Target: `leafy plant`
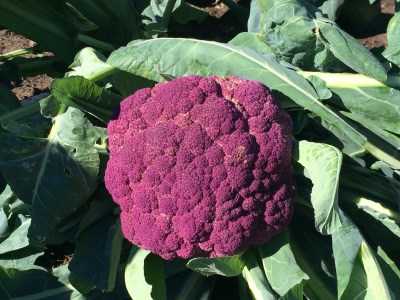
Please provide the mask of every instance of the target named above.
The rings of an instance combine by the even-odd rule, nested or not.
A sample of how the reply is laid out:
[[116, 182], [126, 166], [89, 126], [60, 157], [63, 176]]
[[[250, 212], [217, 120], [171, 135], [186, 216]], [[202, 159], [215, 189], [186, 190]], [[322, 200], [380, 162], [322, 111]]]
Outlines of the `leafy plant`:
[[[304, 299], [395, 299], [400, 293], [400, 131], [400, 76], [398, 72], [398, 11], [388, 26], [389, 46], [379, 58], [360, 44], [334, 22], [342, 1], [289, 1], [259, 0], [252, 2], [248, 21], [250, 32], [243, 32], [227, 43], [181, 38], [159, 38], [166, 33], [159, 22], [168, 7], [172, 11], [178, 1], [155, 7], [132, 1], [136, 17], [140, 14], [148, 17], [143, 26], [154, 31], [143, 40], [140, 36], [129, 36], [133, 40], [123, 47], [99, 52], [99, 48], [84, 48], [75, 57], [62, 55], [79, 50], [68, 44], [59, 52], [71, 66], [70, 71], [50, 85], [51, 94], [40, 102], [22, 106], [8, 90], [1, 87], [0, 101], [0, 187], [4, 190], [0, 196], [0, 298], [9, 299], [32, 296], [95, 299], [195, 299]], [[298, 188], [293, 219], [286, 230], [263, 245], [250, 247], [244, 252], [232, 257], [163, 260], [157, 255], [136, 247], [123, 239], [118, 218], [120, 211], [104, 187], [104, 170], [108, 159], [106, 126], [115, 108], [122, 99], [139, 89], [189, 74], [243, 77], [264, 83], [279, 97], [283, 106], [292, 118], [294, 127], [292, 161]], [[99, 33], [101, 12], [113, 10], [104, 2], [72, 1], [77, 20], [68, 15], [67, 21], [90, 30], [95, 23], [99, 28], [86, 32], [105, 37]], [[50, 270], [37, 265], [37, 258], [43, 255], [45, 248], [66, 242], [75, 243], [75, 252], [69, 264]], [[16, 8], [17, 2], [3, 1], [1, 5]], [[91, 4], [104, 9], [86, 11]], [[112, 42], [116, 48], [128, 41]], [[113, 39], [129, 33], [119, 32]], [[29, 280], [24, 289], [18, 287]]]

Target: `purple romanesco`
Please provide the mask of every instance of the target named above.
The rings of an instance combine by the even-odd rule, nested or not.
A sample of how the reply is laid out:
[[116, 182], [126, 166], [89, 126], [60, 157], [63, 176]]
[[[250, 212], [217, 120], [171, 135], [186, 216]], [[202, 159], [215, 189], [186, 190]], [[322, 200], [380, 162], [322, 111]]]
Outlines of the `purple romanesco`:
[[120, 205], [123, 235], [134, 244], [159, 255], [165, 259], [234, 255], [244, 250], [250, 245], [258, 245], [267, 242], [272, 236], [280, 233], [292, 218], [292, 203], [296, 190], [291, 163], [291, 137], [292, 123], [290, 117], [282, 108], [277, 98], [261, 83], [234, 77], [220, 78], [215, 76], [203, 77], [192, 75], [175, 79], [169, 82], [157, 84], [154, 88], [141, 89], [121, 102], [108, 126], [110, 158], [106, 170], [105, 183], [115, 202]]

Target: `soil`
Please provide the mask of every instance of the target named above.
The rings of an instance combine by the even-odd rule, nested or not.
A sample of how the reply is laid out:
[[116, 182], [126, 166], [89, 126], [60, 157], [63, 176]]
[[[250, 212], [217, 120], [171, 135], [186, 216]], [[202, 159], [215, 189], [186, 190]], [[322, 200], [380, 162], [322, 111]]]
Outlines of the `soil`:
[[[171, 25], [174, 30], [173, 36], [194, 38], [211, 40], [221, 42], [227, 42], [239, 33], [247, 30], [245, 24], [241, 24], [236, 17], [225, 4], [217, 0], [186, 0], [186, 1], [203, 9], [209, 14], [208, 18], [203, 24], [191, 23], [187, 24], [183, 29], [172, 21]], [[388, 23], [394, 12], [394, 0], [380, 0], [380, 6], [381, 12], [368, 23], [358, 27], [352, 25], [350, 21], [345, 19], [338, 20], [339, 25], [356, 38], [369, 49], [383, 47], [387, 47], [386, 29]], [[35, 77], [27, 77], [20, 80], [7, 83], [15, 94], [21, 100], [43, 93], [48, 92], [50, 83], [54, 79], [46, 75], [40, 75]], [[37, 264], [49, 268], [56, 267], [68, 263], [72, 257], [74, 250], [74, 244], [66, 243], [56, 246], [49, 246], [44, 255], [37, 260]], [[32, 47], [36, 45], [33, 41], [12, 32], [3, 28], [0, 32], [0, 55], [19, 49]], [[249, 8], [250, 0], [239, 0], [241, 5]], [[36, 56], [30, 54], [25, 56], [31, 58]]]

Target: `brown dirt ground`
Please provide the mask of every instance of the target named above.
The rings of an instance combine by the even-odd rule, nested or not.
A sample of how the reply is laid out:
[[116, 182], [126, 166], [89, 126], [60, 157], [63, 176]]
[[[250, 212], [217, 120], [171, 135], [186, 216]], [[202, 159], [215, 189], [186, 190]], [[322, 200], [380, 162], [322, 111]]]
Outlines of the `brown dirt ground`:
[[[215, 41], [226, 42], [238, 33], [247, 29], [238, 22], [236, 18], [222, 2], [217, 0], [186, 0], [200, 6], [209, 13], [209, 18], [204, 24], [208, 25], [188, 24], [183, 32], [179, 32], [174, 35], [190, 36], [202, 39], [217, 40]], [[369, 36], [361, 35], [357, 37], [361, 43], [365, 45], [369, 49], [382, 46], [387, 47], [387, 42], [386, 33], [382, 32], [376, 31], [377, 27], [386, 29], [387, 24], [394, 12], [394, 0], [381, 0], [381, 14], [369, 23], [369, 26], [359, 29], [365, 32], [370, 32], [373, 34]], [[11, 82], [11, 86], [12, 90], [17, 96], [21, 100], [41, 93], [47, 91], [52, 79], [46, 75], [41, 75], [34, 77], [25, 77], [21, 81]], [[24, 48], [33, 47], [36, 43], [6, 29], [0, 30], [0, 55], [19, 49]], [[240, 0], [243, 5], [248, 6], [250, 1], [248, 0]], [[197, 33], [193, 35], [194, 28]]]
[[[53, 79], [45, 75], [40, 75], [35, 77], [27, 77], [20, 81], [11, 82], [12, 92], [21, 100], [25, 99], [34, 95], [39, 94], [47, 90], [52, 80]], [[24, 37], [14, 33], [6, 29], [2, 29], [4, 30], [0, 30], [0, 55], [8, 53], [19, 49], [32, 47], [36, 45], [36, 43]], [[24, 57], [34, 57], [34, 55], [24, 55]]]

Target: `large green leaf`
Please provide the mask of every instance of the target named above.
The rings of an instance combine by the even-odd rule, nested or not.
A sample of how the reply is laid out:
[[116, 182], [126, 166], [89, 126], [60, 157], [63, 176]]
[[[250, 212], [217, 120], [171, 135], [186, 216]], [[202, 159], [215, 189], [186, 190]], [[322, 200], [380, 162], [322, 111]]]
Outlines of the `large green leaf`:
[[[0, 143], [3, 150], [0, 154], [0, 168], [12, 189], [23, 202], [32, 205], [32, 225], [29, 230], [29, 236], [33, 241], [46, 243], [51, 241], [60, 222], [84, 203], [96, 188], [99, 163], [98, 152], [93, 148], [100, 135], [90, 122], [86, 119], [81, 111], [61, 105], [59, 113], [53, 120], [53, 127], [47, 139], [26, 139], [6, 134], [0, 134]], [[54, 242], [60, 242], [57, 238]]]
[[161, 300], [166, 299], [166, 288], [162, 258], [147, 251], [133, 246], [128, 259], [128, 262], [125, 269], [125, 278], [126, 286], [130, 295], [133, 299], [150, 300]]
[[281, 296], [283, 296], [293, 288], [298, 285], [302, 287], [301, 282], [309, 279], [308, 275], [303, 272], [297, 264], [290, 246], [288, 229], [277, 236], [271, 238], [271, 240], [264, 244], [258, 247], [262, 260], [265, 273], [270, 284], [273, 290]]
[[394, 63], [398, 66], [400, 67], [400, 12], [397, 12], [392, 18], [389, 23], [387, 30], [388, 47], [387, 48], [382, 54], [390, 61]]
[[323, 234], [330, 234], [336, 231], [341, 225], [341, 217], [339, 212], [338, 199], [338, 189], [339, 177], [342, 161], [342, 154], [338, 149], [328, 144], [316, 143], [305, 141], [300, 141], [296, 147], [294, 152], [294, 156], [305, 169], [313, 184], [311, 196], [311, 202], [313, 206], [315, 215], [315, 223], [317, 230]]
[[281, 92], [299, 105], [311, 111], [325, 120], [330, 127], [337, 128], [341, 134], [346, 136], [356, 144], [384, 161], [400, 167], [400, 161], [392, 161], [392, 157], [381, 151], [375, 151], [377, 147], [369, 142], [364, 136], [357, 131], [337, 113], [319, 101], [318, 96], [314, 89], [306, 79], [279, 64], [272, 55], [266, 55], [248, 48], [234, 46], [208, 41], [185, 39], [162, 38], [146, 41], [135, 41], [113, 52], [108, 59], [107, 63], [125, 71], [156, 81], [164, 81], [163, 74], [175, 77], [186, 76], [190, 74], [195, 74], [203, 76], [215, 75], [220, 76], [236, 76], [262, 82], [272, 89]]
[[241, 254], [229, 257], [202, 258], [196, 258], [192, 259], [187, 263], [187, 267], [192, 269], [204, 275], [220, 275], [229, 277], [233, 277], [238, 275], [242, 273], [244, 267], [244, 263], [241, 257], [243, 255]]

